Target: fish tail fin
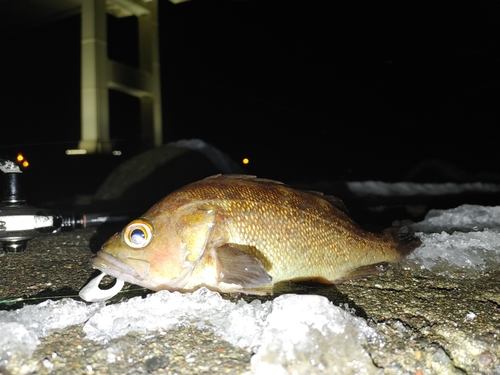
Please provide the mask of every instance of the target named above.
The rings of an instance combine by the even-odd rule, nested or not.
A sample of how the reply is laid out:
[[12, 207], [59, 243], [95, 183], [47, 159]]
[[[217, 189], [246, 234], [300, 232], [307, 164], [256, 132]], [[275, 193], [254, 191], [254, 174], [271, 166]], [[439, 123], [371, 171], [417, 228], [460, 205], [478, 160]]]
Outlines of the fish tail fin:
[[401, 226], [397, 226], [386, 229], [384, 232], [390, 234], [390, 235], [396, 244], [396, 248], [402, 260], [406, 257], [421, 245], [421, 240], [417, 237], [412, 229], [407, 225], [403, 225]]

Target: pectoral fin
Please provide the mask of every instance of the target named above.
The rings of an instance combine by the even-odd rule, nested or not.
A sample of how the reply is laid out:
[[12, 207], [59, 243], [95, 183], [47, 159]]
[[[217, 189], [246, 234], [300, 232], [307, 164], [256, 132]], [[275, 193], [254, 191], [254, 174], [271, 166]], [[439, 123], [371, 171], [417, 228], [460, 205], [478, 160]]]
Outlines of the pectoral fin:
[[221, 282], [240, 285], [245, 289], [257, 288], [272, 283], [272, 277], [268, 274], [260, 261], [253, 256], [229, 245], [225, 245], [213, 249], [212, 253], [215, 261], [218, 281]]

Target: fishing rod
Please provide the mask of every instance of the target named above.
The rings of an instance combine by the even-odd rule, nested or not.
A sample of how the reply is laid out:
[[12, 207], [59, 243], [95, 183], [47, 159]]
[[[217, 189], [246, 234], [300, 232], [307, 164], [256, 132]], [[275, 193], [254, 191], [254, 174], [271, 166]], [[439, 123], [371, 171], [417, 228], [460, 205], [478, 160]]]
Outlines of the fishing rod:
[[56, 212], [31, 206], [27, 202], [22, 184], [23, 173], [18, 164], [10, 160], [0, 158], [0, 171], [3, 172], [2, 197], [0, 204], [0, 243], [4, 252], [21, 252], [25, 250], [28, 241], [38, 236], [75, 230], [79, 228], [94, 227], [99, 226], [105, 223], [123, 222], [131, 219], [133, 215], [123, 214], [81, 214], [70, 212]]

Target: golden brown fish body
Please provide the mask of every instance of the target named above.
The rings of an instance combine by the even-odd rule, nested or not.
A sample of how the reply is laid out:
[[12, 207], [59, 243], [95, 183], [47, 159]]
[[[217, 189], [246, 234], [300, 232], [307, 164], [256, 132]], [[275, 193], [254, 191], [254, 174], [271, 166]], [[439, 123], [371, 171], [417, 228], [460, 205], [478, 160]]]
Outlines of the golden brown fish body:
[[334, 283], [356, 277], [376, 273], [379, 265], [399, 261], [421, 242], [404, 228], [388, 230], [378, 234], [364, 231], [346, 214], [344, 206], [339, 199], [314, 192], [297, 190], [275, 181], [240, 175], [217, 175], [188, 185], [172, 193], [156, 204], [139, 219], [133, 221], [107, 241], [93, 262], [93, 266], [112, 276], [154, 290], [162, 289], [188, 291], [204, 286], [224, 292], [265, 293], [272, 291], [272, 285], [284, 280], [314, 280], [327, 283]]

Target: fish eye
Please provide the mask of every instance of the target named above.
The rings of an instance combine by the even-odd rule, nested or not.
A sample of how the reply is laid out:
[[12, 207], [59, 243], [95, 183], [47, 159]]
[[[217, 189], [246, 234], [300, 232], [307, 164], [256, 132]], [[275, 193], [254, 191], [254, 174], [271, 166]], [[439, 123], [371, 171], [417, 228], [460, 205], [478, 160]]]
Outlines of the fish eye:
[[130, 247], [139, 249], [144, 247], [149, 244], [153, 237], [153, 229], [150, 223], [143, 219], [137, 219], [130, 223], [124, 230], [124, 240]]

